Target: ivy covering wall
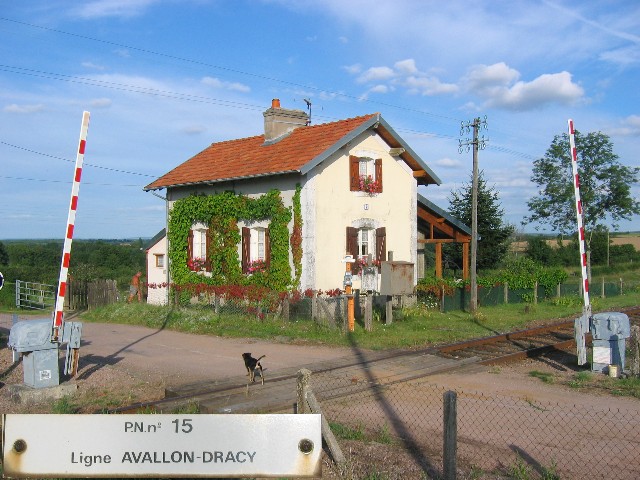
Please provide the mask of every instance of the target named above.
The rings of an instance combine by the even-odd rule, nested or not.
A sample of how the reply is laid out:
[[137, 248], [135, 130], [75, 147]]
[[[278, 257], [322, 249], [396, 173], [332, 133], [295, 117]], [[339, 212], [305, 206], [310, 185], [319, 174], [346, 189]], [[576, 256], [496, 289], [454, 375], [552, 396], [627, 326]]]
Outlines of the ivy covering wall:
[[[291, 268], [289, 262], [289, 236], [288, 225], [292, 217], [291, 208], [285, 207], [279, 191], [274, 189], [255, 199], [229, 192], [212, 195], [197, 194], [175, 201], [170, 212], [168, 230], [170, 270], [172, 280], [175, 285], [201, 284], [218, 285], [257, 285], [280, 291], [286, 290], [292, 286]], [[238, 226], [238, 220], [249, 221], [269, 221], [271, 256], [270, 266], [266, 271], [251, 275], [244, 275], [241, 270], [238, 246], [241, 240], [241, 236]], [[211, 277], [190, 270], [187, 265], [188, 235], [194, 223], [201, 223], [208, 226], [210, 239], [207, 255], [211, 263]]]

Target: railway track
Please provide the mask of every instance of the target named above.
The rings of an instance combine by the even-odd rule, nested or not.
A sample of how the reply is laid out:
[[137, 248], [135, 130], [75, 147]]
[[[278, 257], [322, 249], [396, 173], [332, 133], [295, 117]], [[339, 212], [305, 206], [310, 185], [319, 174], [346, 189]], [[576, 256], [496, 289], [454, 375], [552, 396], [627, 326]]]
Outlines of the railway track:
[[[543, 355], [555, 351], [564, 351], [572, 353], [575, 343], [573, 328], [574, 320], [570, 319], [539, 327], [446, 345], [416, 350], [405, 350], [389, 352], [381, 352], [365, 355], [357, 362], [330, 362], [313, 367], [313, 377], [323, 376], [340, 381], [345, 378], [358, 379], [362, 376], [362, 388], [369, 388], [373, 385], [385, 385], [422, 378], [433, 374], [456, 369], [463, 365], [476, 364], [489, 365], [514, 362]], [[113, 410], [109, 413], [127, 413], [144, 410], [168, 411], [190, 404], [208, 405], [203, 413], [242, 413], [255, 404], [262, 390], [252, 390], [254, 398], [249, 399], [249, 387], [237, 378], [214, 384], [196, 384], [167, 392], [166, 398], [158, 401], [135, 404]], [[297, 369], [292, 369], [270, 378], [265, 385], [270, 391], [269, 395], [270, 403], [257, 406], [260, 411], [274, 410], [289, 401], [291, 392], [295, 391]], [[640, 307], [623, 310], [629, 317], [632, 325], [640, 325]], [[344, 389], [344, 395], [353, 394], [353, 389]], [[286, 400], [278, 401], [279, 396]], [[591, 340], [588, 334], [587, 343]], [[361, 372], [377, 372], [372, 374]]]
[[[490, 365], [513, 362], [542, 355], [554, 351], [564, 351], [575, 348], [574, 327], [574, 319], [543, 326], [514, 332], [461, 342], [454, 344], [438, 347], [438, 353], [443, 356], [455, 359], [477, 357], [479, 364]], [[640, 325], [640, 307], [635, 307], [624, 311], [628, 316], [632, 325]], [[587, 334], [587, 342], [591, 342], [591, 336]]]

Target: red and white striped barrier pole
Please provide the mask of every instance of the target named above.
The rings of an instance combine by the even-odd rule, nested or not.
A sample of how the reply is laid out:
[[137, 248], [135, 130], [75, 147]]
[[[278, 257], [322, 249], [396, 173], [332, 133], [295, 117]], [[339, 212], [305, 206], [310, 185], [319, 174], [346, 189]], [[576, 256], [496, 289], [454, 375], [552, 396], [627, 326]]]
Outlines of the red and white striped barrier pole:
[[585, 335], [588, 331], [589, 327], [589, 320], [591, 316], [591, 307], [589, 295], [589, 284], [587, 268], [587, 260], [585, 238], [585, 233], [583, 221], [583, 212], [580, 194], [580, 185], [578, 169], [577, 149], [575, 143], [575, 132], [573, 120], [568, 120], [571, 159], [573, 179], [578, 232], [578, 239], [581, 263], [583, 300], [584, 301], [583, 312], [583, 316], [575, 321], [575, 328], [578, 357], [578, 364], [582, 365], [586, 363], [586, 344]]
[[68, 271], [70, 260], [70, 254], [73, 235], [80, 183], [90, 116], [89, 112], [85, 111], [83, 114], [80, 135], [79, 145], [77, 154], [72, 187], [70, 205], [68, 215], [67, 225], [60, 271], [56, 304], [53, 316], [52, 327], [51, 342], [61, 343], [61, 334], [63, 330], [64, 318], [63, 310], [64, 306], [64, 301], [67, 285]]

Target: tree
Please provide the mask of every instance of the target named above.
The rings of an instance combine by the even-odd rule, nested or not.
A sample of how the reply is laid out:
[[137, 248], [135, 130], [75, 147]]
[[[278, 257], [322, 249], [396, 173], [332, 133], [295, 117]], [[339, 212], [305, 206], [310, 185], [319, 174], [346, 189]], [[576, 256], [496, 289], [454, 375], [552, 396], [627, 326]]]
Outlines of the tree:
[[0, 243], [0, 265], [8, 265], [9, 263], [9, 257], [5, 247], [3, 243], [1, 241]]
[[[489, 188], [484, 179], [484, 172], [480, 171], [478, 177], [478, 203], [477, 208], [478, 242], [477, 265], [478, 269], [494, 268], [502, 261], [509, 249], [510, 238], [516, 228], [512, 225], [503, 223], [504, 210], [500, 206], [498, 195], [494, 187]], [[472, 217], [472, 179], [457, 191], [452, 191], [448, 200], [450, 205], [449, 210], [452, 215], [467, 225], [471, 225]], [[455, 249], [457, 258], [461, 258], [460, 246]]]
[[544, 237], [538, 236], [531, 236], [527, 241], [526, 253], [527, 257], [543, 266], [554, 266], [558, 264], [558, 260], [557, 255], [553, 248], [549, 245]]
[[[639, 182], [640, 168], [623, 166], [613, 151], [613, 146], [608, 136], [600, 132], [592, 132], [584, 136], [576, 130], [575, 141], [578, 157], [580, 192], [585, 230], [589, 232], [595, 231], [597, 226], [610, 219], [612, 228], [617, 228], [619, 220], [629, 220], [633, 214], [640, 214], [640, 202], [633, 198], [630, 191], [631, 185]], [[576, 218], [574, 188], [569, 141], [569, 135], [565, 134], [555, 136], [544, 157], [534, 161], [531, 180], [540, 188], [539, 195], [532, 197], [527, 203], [531, 214], [522, 222], [540, 222], [561, 233], [576, 232]]]

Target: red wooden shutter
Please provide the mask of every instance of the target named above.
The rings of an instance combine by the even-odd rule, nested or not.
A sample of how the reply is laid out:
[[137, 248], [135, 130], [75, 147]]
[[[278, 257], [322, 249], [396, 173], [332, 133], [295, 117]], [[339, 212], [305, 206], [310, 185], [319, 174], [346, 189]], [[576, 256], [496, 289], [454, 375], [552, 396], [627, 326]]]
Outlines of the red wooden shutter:
[[250, 260], [250, 237], [251, 235], [249, 227], [243, 227], [242, 230], [242, 272], [247, 274]]
[[350, 187], [350, 191], [360, 191], [359, 172], [359, 157], [351, 155], [349, 158], [349, 169]]
[[206, 231], [206, 236], [205, 265], [205, 269], [207, 272], [211, 272], [211, 262], [210, 258], [211, 250], [211, 230], [209, 227]]
[[375, 162], [375, 179], [378, 185], [377, 193], [381, 193], [382, 191], [382, 159], [376, 159]]
[[187, 264], [188, 266], [190, 261], [193, 257], [193, 247], [194, 233], [192, 229], [190, 229], [188, 234], [187, 253]]
[[386, 260], [386, 227], [381, 227], [376, 229], [376, 260], [381, 262]]
[[271, 253], [269, 228], [266, 228], [265, 231], [264, 239], [265, 243], [265, 263], [267, 268], [271, 267], [270, 266]]
[[358, 255], [358, 230], [353, 227], [346, 227], [346, 254], [351, 255], [356, 259]]

